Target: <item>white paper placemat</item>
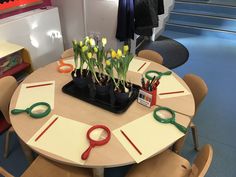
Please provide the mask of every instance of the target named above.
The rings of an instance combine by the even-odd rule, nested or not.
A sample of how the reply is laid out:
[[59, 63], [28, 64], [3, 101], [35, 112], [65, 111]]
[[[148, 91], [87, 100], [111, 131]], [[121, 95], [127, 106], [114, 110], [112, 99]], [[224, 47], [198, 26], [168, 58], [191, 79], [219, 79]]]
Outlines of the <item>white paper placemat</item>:
[[[83, 123], [66, 118], [57, 115], [53, 115], [33, 136], [27, 143], [29, 145], [37, 148], [51, 153], [69, 160], [74, 162], [78, 164], [83, 164], [86, 162], [85, 161], [81, 159], [81, 156], [84, 151], [89, 147], [89, 142], [86, 137], [86, 134], [88, 130], [91, 126]], [[44, 130], [47, 129], [46, 131]]]
[[[54, 108], [54, 104], [55, 86], [55, 81], [47, 81], [45, 82], [39, 82], [23, 84], [21, 86], [20, 92], [17, 100], [16, 107], [18, 109], [25, 109], [29, 107], [33, 104], [37, 102], [47, 102], [51, 107], [52, 110]], [[49, 84], [51, 85], [48, 85]]]
[[[120, 142], [124, 147], [137, 163], [138, 163], [148, 158], [157, 153], [162, 151], [166, 148], [168, 147], [184, 135], [182, 132], [177, 129], [174, 125], [161, 123], [155, 120], [152, 115], [154, 113], [150, 113], [146, 115], [121, 127], [113, 131], [113, 133]], [[122, 130], [139, 150], [142, 154], [140, 155], [138, 152], [125, 137], [121, 132], [120, 130]]]
[[157, 88], [157, 95], [160, 99], [176, 97], [189, 95], [190, 93], [173, 75], [168, 75], [170, 76], [162, 76], [160, 80], [160, 83]]
[[150, 64], [152, 62], [149, 62], [137, 59], [132, 59], [130, 63], [128, 71], [130, 71], [142, 74], [144, 73]]

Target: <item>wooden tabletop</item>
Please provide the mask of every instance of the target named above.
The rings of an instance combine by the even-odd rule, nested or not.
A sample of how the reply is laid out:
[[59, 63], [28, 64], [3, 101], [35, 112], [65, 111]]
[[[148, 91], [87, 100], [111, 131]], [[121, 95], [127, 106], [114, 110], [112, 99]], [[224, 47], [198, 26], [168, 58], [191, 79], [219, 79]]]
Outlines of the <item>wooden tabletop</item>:
[[[41, 127], [53, 114], [55, 114], [91, 125], [102, 124], [107, 125], [112, 130], [116, 129], [148, 113], [153, 111], [155, 107], [148, 108], [141, 105], [135, 101], [126, 112], [119, 114], [112, 113], [68, 95], [62, 92], [62, 87], [67, 83], [71, 81], [72, 79], [70, 74], [62, 74], [57, 71], [57, 63], [55, 62], [35, 71], [24, 80], [21, 84], [26, 83], [39, 82], [55, 80], [55, 97], [54, 108], [48, 116], [42, 119], [32, 119], [26, 114], [22, 114], [15, 116], [10, 114], [11, 123], [18, 136], [26, 143]], [[110, 142], [106, 145], [94, 148], [93, 152], [83, 166], [96, 168], [97, 167], [104, 167], [102, 168], [127, 165], [135, 162], [133, 159], [116, 138], [116, 137], [112, 135]], [[193, 96], [190, 93], [190, 95], [179, 97], [157, 100], [157, 105], [166, 106], [176, 111], [176, 121], [187, 127], [189, 124], [191, 118], [194, 114], [195, 109]], [[35, 151], [42, 155], [59, 162], [76, 166], [80, 165], [68, 160], [41, 150], [34, 147]], [[134, 83], [140, 85], [141, 74], [129, 72], [127, 77]], [[150, 70], [167, 71], [168, 69], [161, 65], [152, 62], [146, 70]], [[16, 90], [12, 98], [10, 105], [10, 110], [14, 109], [16, 104], [20, 89], [20, 85]], [[173, 74], [186, 89], [190, 91], [187, 86], [180, 77], [179, 78], [174, 72]], [[75, 139], [75, 137], [70, 137]]]

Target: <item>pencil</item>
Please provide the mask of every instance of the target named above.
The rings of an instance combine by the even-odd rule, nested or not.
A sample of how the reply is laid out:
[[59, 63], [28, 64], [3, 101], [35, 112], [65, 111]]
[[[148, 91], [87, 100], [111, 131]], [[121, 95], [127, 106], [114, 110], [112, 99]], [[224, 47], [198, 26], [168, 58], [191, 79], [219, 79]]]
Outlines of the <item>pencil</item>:
[[35, 85], [28, 86], [25, 88], [31, 88], [45, 86], [52, 85], [54, 83], [45, 83], [47, 84], [43, 84]]
[[142, 154], [141, 152], [135, 145], [124, 132], [125, 131], [120, 130], [120, 131], [123, 135], [135, 149], [141, 156]]
[[57, 116], [43, 131], [39, 134], [35, 140], [35, 142], [49, 129], [56, 121], [58, 118]]
[[158, 95], [165, 95], [170, 94], [183, 93], [185, 91], [177, 91], [173, 92], [169, 92], [161, 93]]
[[143, 68], [145, 66], [146, 62], [144, 63], [143, 64], [137, 71], [137, 72]]

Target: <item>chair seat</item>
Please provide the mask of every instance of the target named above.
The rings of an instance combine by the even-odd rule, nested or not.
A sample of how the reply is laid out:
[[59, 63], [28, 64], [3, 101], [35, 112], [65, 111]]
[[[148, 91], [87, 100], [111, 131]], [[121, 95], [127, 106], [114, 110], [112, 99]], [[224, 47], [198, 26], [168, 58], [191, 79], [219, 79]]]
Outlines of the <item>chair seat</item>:
[[40, 156], [38, 156], [30, 166], [23, 174], [21, 177], [92, 177], [92, 171], [89, 169], [77, 167], [74, 167], [66, 165], [53, 162], [44, 158]]
[[191, 171], [191, 166], [190, 164], [187, 160], [173, 152], [169, 150], [166, 150], [166, 151], [156, 156], [151, 158], [144, 161], [139, 164], [133, 166], [132, 168], [126, 176], [127, 177], [184, 177], [189, 176], [189, 175]]

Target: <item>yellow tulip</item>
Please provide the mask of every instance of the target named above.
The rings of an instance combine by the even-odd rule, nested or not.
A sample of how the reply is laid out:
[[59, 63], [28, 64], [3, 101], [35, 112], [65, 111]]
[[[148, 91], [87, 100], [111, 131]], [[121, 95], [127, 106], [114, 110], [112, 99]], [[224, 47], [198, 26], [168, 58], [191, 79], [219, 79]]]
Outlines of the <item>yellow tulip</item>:
[[88, 47], [87, 46], [83, 46], [82, 48], [82, 52], [84, 52], [88, 50]]
[[123, 50], [124, 50], [124, 54], [126, 54], [128, 52], [129, 48], [129, 46], [128, 45], [124, 45]]
[[89, 38], [90, 37], [86, 36], [84, 42], [85, 40], [85, 44], [87, 44], [89, 42]]
[[111, 55], [113, 59], [116, 58], [116, 54], [117, 55], [115, 51], [113, 49], [111, 52]]
[[77, 41], [75, 40], [72, 41], [73, 45], [77, 45]]
[[119, 48], [117, 51], [116, 57], [117, 59], [121, 58], [122, 54], [122, 52]]
[[92, 38], [89, 39], [90, 46], [94, 47], [95, 45], [95, 40]]
[[83, 46], [83, 42], [81, 40], [79, 43], [80, 48], [81, 47]]
[[104, 48], [107, 43], [107, 39], [106, 38], [102, 38], [102, 45]]
[[98, 48], [96, 47], [94, 47], [94, 52], [97, 53], [98, 52]]
[[111, 63], [110, 60], [106, 60], [106, 65], [110, 66]]
[[87, 56], [90, 60], [92, 58], [92, 54], [93, 53], [89, 52], [88, 51]]

